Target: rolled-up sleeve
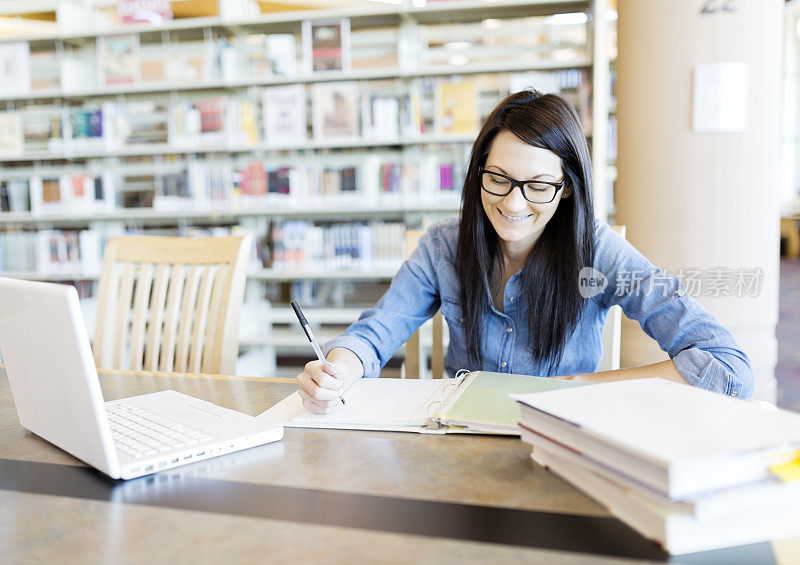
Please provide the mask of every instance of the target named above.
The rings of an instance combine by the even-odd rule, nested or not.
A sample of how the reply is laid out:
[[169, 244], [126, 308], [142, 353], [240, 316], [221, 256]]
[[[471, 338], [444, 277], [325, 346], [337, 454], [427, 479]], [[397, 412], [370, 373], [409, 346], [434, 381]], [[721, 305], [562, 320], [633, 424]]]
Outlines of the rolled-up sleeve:
[[364, 311], [356, 322], [347, 328], [344, 334], [326, 343], [323, 347], [324, 354], [337, 347], [345, 348], [357, 355], [363, 364], [365, 377], [378, 377], [381, 369], [389, 360], [398, 348], [428, 319], [439, 309], [441, 303], [435, 265], [440, 256], [437, 248], [441, 242], [435, 224], [420, 238], [417, 248], [402, 265], [392, 281], [390, 287], [374, 308]]
[[627, 317], [637, 320], [646, 334], [657, 341], [662, 350], [667, 353], [682, 376], [692, 385], [736, 397], [750, 397], [754, 387], [754, 375], [748, 358], [738, 345], [734, 337], [712, 314], [686, 293], [686, 289], [676, 277], [656, 267], [627, 241], [604, 224], [598, 224], [596, 231], [597, 250], [594, 267], [607, 278], [607, 286], [595, 298], [605, 309], [618, 303]]

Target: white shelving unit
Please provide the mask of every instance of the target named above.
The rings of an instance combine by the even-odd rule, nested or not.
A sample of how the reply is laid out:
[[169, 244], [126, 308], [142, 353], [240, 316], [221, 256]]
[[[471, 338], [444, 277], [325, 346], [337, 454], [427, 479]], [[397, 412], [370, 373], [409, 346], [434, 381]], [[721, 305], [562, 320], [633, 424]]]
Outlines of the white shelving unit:
[[[586, 115], [607, 117], [609, 111], [606, 0], [520, 0], [432, 2], [420, 8], [405, 0], [399, 5], [386, 4], [272, 13], [249, 19], [220, 16], [174, 19], [158, 27], [135, 24], [116, 28], [32, 34], [0, 37], [0, 45], [26, 42], [32, 52], [63, 56], [93, 49], [98, 39], [123, 34], [137, 36], [141, 44], [179, 45], [183, 41], [203, 41], [212, 46], [222, 38], [235, 39], [258, 34], [295, 34], [299, 56], [303, 47], [299, 39], [302, 22], [348, 18], [353, 33], [397, 34], [396, 65], [382, 64], [343, 72], [305, 73], [300, 65], [296, 76], [223, 76], [114, 85], [89, 84], [80, 88], [33, 88], [28, 93], [5, 93], [0, 84], [0, 112], [48, 111], [52, 108], [71, 108], [159, 100], [172, 102], [198, 96], [256, 97], [265, 86], [300, 85], [311, 90], [316, 84], [354, 81], [366, 89], [390, 88], [402, 94], [437, 81], [473, 77], [480, 86], [477, 111], [482, 117], [507, 90], [511, 74], [535, 71], [543, 73], [576, 70], [592, 85]], [[465, 161], [477, 131], [445, 135], [437, 130], [433, 94], [423, 92], [420, 111], [430, 132], [382, 139], [319, 140], [310, 135], [308, 141], [276, 147], [262, 140], [249, 143], [120, 143], [88, 149], [28, 149], [11, 155], [0, 148], [0, 181], [89, 172], [110, 172], [118, 176], [146, 174], [149, 169], [179, 170], [191, 163], [229, 163], [238, 168], [248, 159], [275, 165], [297, 161], [338, 164], [347, 159], [358, 162], [378, 153], [412, 161], [425, 155], [440, 154]], [[0, 212], [0, 243], [5, 233], [17, 231], [101, 229], [109, 224], [121, 232], [128, 228], [165, 230], [238, 225], [243, 229], [263, 229], [271, 222], [298, 220], [324, 223], [394, 221], [416, 226], [458, 212], [457, 200], [427, 202], [412, 198], [413, 205], [387, 201], [340, 205], [286, 201], [278, 206], [204, 207], [176, 210], [118, 207], [102, 213], [78, 210], [66, 212]], [[252, 355], [248, 367], [261, 366], [260, 374], [276, 373], [275, 357], [282, 352], [305, 354], [307, 344], [284, 300], [294, 284], [387, 284], [395, 272], [387, 269], [250, 269], [247, 296], [256, 296], [260, 320], [243, 322], [241, 337], [243, 356]], [[490, 45], [457, 45], [467, 26], [484, 26], [487, 36], [498, 23], [513, 22], [537, 38], [520, 37], [520, 46], [509, 50], [512, 56], [486, 60], [482, 58], [500, 51]], [[308, 317], [319, 325], [319, 340], [335, 335], [358, 317], [362, 308], [341, 304], [337, 307], [308, 307]], [[0, 272], [4, 276], [53, 281], [75, 281], [92, 286], [100, 276], [97, 269], [55, 270], [51, 272], [21, 270]], [[588, 124], [596, 187], [605, 187], [607, 162], [605, 118]], [[567, 13], [586, 13], [584, 44], [567, 41], [554, 45], [561, 28], [540, 18]], [[13, 2], [0, 6], [0, 15], [24, 12], [34, 5], [56, 10], [58, 3], [48, 0]], [[609, 204], [597, 189], [597, 215], [604, 218]], [[280, 288], [280, 299], [265, 303], [265, 287]], [[453, 54], [463, 55], [457, 64], [441, 63]], [[108, 0], [94, 1], [93, 6], [108, 7]]]
[[[255, 86], [277, 86], [291, 84], [308, 84], [326, 82], [375, 80], [400, 78], [404, 79], [454, 74], [451, 66], [440, 65], [411, 71], [399, 69], [391, 69], [344, 73], [336, 72], [317, 77], [310, 75], [302, 75], [294, 77], [261, 79], [246, 79], [223, 81], [177, 82], [161, 82], [149, 84], [96, 88], [78, 90], [46, 89], [26, 94], [0, 96], [0, 101], [6, 102], [55, 99], [76, 100], [92, 98], [115, 97], [121, 95], [166, 93], [188, 91], [223, 90], [232, 90]], [[459, 70], [458, 75], [467, 75], [506, 72], [539, 71], [557, 70], [567, 68], [591, 68], [592, 64], [590, 59], [581, 58], [568, 62], [545, 62], [535, 65], [510, 62], [487, 65], [475, 65]], [[390, 145], [398, 145], [435, 142], [437, 141], [396, 139], [386, 143]], [[323, 144], [310, 144], [290, 148], [307, 148], [312, 149], [331, 146]], [[259, 145], [242, 147], [241, 151], [260, 147]], [[174, 147], [165, 147], [165, 152], [174, 152]], [[350, 146], [363, 146], [355, 144]]]

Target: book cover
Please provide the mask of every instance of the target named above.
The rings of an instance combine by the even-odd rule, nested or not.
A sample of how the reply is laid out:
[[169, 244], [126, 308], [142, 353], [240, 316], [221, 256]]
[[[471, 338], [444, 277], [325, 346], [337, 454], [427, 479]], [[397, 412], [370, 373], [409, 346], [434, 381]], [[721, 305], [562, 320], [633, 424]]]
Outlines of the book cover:
[[225, 99], [221, 97], [197, 100], [193, 104], [194, 108], [199, 112], [200, 122], [200, 134], [221, 134], [224, 130]]
[[55, 90], [60, 87], [60, 67], [59, 63], [60, 55], [55, 50], [46, 49], [42, 50], [31, 51], [29, 56], [30, 64], [30, 91]]
[[295, 40], [294, 34], [273, 34], [266, 36], [265, 42], [267, 62], [268, 68], [273, 76], [295, 76], [297, 73], [297, 58]]
[[21, 95], [29, 93], [31, 89], [30, 54], [29, 44], [25, 42], [0, 44], [0, 97]]
[[350, 24], [349, 19], [343, 18], [338, 20], [326, 21], [304, 21], [302, 27], [302, 33], [304, 48], [304, 60], [307, 73], [334, 71], [350, 72], [351, 67], [350, 44]]
[[102, 37], [97, 37], [97, 46], [98, 68], [101, 84], [107, 85], [139, 83], [141, 73], [138, 34]]
[[173, 16], [170, 0], [117, 0], [117, 14], [119, 15], [121, 23], [125, 24], [140, 23], [147, 23], [153, 25], [162, 25], [167, 21], [172, 20]]
[[281, 167], [270, 171], [267, 174], [267, 192], [270, 194], [290, 195], [290, 173], [291, 169], [285, 167]]
[[475, 133], [478, 128], [478, 99], [475, 79], [461, 77], [456, 80], [448, 81], [442, 80], [437, 83], [436, 96], [436, 116], [439, 133], [444, 134], [468, 134]]
[[[767, 410], [756, 404], [695, 387], [655, 378], [606, 383], [565, 391], [552, 391], [535, 395], [520, 395], [516, 398], [523, 403], [522, 422], [525, 426], [606, 465], [621, 474], [628, 475], [675, 501], [767, 477], [771, 466], [794, 459], [800, 443], [800, 415], [784, 410]], [[672, 409], [680, 405], [682, 426], [672, 426]]]
[[307, 140], [306, 95], [305, 87], [301, 84], [266, 88], [265, 87], [262, 98], [264, 137], [266, 144], [272, 147], [301, 144]]
[[357, 82], [339, 82], [337, 83], [320, 83], [312, 85], [312, 101], [313, 127], [314, 137], [318, 140], [344, 138], [354, 138], [360, 136], [359, 119], [359, 88]]
[[22, 154], [24, 149], [22, 119], [19, 113], [8, 112], [6, 113], [0, 113], [0, 155], [13, 156]]

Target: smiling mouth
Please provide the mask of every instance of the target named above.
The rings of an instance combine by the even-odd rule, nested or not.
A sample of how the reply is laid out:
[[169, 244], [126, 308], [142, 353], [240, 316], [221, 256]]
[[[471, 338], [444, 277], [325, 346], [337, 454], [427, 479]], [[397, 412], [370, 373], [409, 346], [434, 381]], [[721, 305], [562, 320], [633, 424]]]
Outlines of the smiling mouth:
[[497, 210], [501, 216], [508, 220], [513, 222], [517, 222], [531, 217], [534, 215], [530, 214], [522, 216], [512, 216], [505, 214], [498, 208], [497, 209]]

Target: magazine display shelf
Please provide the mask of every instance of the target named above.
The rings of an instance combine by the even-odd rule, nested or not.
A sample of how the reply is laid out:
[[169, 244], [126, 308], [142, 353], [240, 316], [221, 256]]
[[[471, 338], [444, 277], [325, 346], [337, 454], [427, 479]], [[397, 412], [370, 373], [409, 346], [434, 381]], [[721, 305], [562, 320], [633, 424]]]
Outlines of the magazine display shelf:
[[[25, 137], [13, 149], [0, 145], [0, 183], [36, 180], [62, 186], [103, 187], [110, 202], [22, 211], [0, 211], [0, 258], [3, 240], [23, 235], [92, 232], [88, 245], [101, 245], [105, 238], [129, 231], [191, 234], [198, 230], [250, 231], [257, 240], [269, 236], [271, 227], [306, 221], [310, 227], [338, 222], [392, 222], [415, 227], [458, 212], [458, 195], [426, 201], [383, 194], [391, 174], [422, 187], [449, 182], [457, 186], [480, 120], [514, 82], [514, 77], [577, 72], [580, 78], [572, 93], [579, 97], [593, 159], [596, 188], [605, 186], [609, 166], [605, 119], [592, 120], [592, 116], [609, 116], [608, 37], [605, 0], [502, 0], [495, 2], [465, 1], [432, 2], [421, 8], [410, 4], [282, 12], [249, 19], [209, 17], [175, 19], [157, 27], [138, 25], [74, 33], [35, 34], [0, 37], [0, 57], [4, 46], [26, 44], [30, 53], [48, 58], [45, 66], [71, 57], [78, 65], [94, 66], [99, 52], [118, 36], [132, 37], [139, 66], [135, 81], [106, 85], [96, 76], [81, 84], [55, 84], [14, 93], [0, 87], [0, 116], [16, 114], [62, 124], [85, 121], [146, 101], [157, 101], [151, 115], [163, 115], [172, 133], [182, 104], [205, 119], [204, 109], [191, 107], [198, 97], [225, 99], [235, 109], [237, 124], [246, 124], [249, 103], [256, 110], [255, 135], [244, 125], [217, 138], [178, 138], [138, 143], [120, 139], [96, 139], [91, 143], [28, 145]], [[380, 283], [384, 289], [396, 269], [387, 267], [267, 268], [251, 265], [246, 298], [258, 320], [244, 320], [241, 335], [243, 356], [258, 351], [266, 375], [281, 352], [300, 352], [305, 343], [302, 334], [290, 337], [291, 309], [264, 301], [265, 293], [280, 305], [302, 285], [329, 285], [327, 292], [340, 297], [338, 307], [310, 307], [321, 331], [334, 333], [357, 318], [363, 304], [343, 304], [337, 285]], [[363, 191], [364, 177], [378, 178], [378, 200], [352, 198], [336, 205], [237, 204], [231, 201], [176, 208], [126, 208], [127, 199], [152, 181], [140, 178], [149, 168], [162, 171], [165, 178], [177, 172], [189, 178], [196, 164], [207, 183], [224, 166], [224, 182], [247, 175], [254, 162], [263, 162], [268, 184], [275, 174], [294, 191], [298, 175], [307, 198], [313, 198], [315, 183], [327, 186], [333, 168], [339, 190], [347, 190], [352, 167]], [[519, 49], [500, 59], [480, 60], [492, 46], [459, 46], [459, 35], [482, 24], [488, 30], [498, 21], [524, 25], [529, 19], [586, 12], [583, 45], [564, 40], [560, 54], [547, 53], [548, 43], [530, 49], [545, 49], [545, 55], [526, 58]], [[344, 22], [353, 54], [386, 55], [385, 32], [397, 41], [392, 63], [349, 68], [311, 73], [305, 66], [310, 55], [301, 29], [305, 22]], [[221, 60], [228, 47], [239, 61], [245, 38], [269, 35], [295, 35], [296, 70], [289, 76], [241, 72], [225, 73]], [[306, 138], [275, 145], [264, 139], [266, 98], [260, 93], [279, 87], [302, 87], [307, 94]], [[327, 126], [315, 113], [317, 88], [323, 85], [358, 84], [359, 136], [316, 135]], [[148, 47], [164, 45], [189, 60], [193, 49], [201, 54], [202, 77], [144, 81], [139, 75]], [[85, 296], [92, 296], [99, 274], [96, 255], [94, 264], [49, 268], [5, 268], [0, 259], [0, 275], [54, 281], [74, 281]], [[475, 83], [473, 129], [444, 131], [442, 101], [449, 84], [454, 96], [464, 81]], [[386, 106], [377, 103], [396, 98], [394, 131], [366, 135], [367, 124], [379, 132]], [[601, 189], [597, 198], [597, 215], [605, 218], [610, 207]], [[103, 175], [114, 175], [114, 190], [109, 193]], [[370, 157], [376, 160], [366, 174], [361, 164]], [[433, 155], [440, 161], [419, 165], [418, 161]], [[27, 243], [41, 251], [46, 242]], [[279, 288], [271, 296], [264, 287]], [[136, 119], [149, 116], [146, 108]]]

